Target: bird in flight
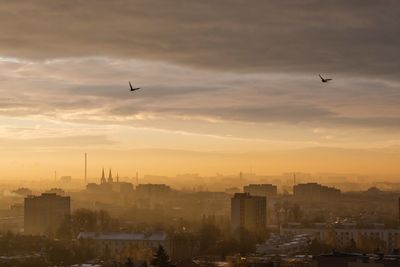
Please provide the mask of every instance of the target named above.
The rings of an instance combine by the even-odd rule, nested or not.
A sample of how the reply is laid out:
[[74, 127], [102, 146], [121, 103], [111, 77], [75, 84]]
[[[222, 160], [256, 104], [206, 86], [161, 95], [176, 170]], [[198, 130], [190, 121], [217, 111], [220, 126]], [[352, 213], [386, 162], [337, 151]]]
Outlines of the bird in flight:
[[322, 82], [325, 83], [326, 83], [332, 80], [331, 78], [323, 78], [319, 73], [319, 77], [320, 77]]
[[130, 90], [131, 91], [135, 91], [141, 89], [139, 88], [134, 88], [132, 85], [130, 81], [129, 80]]

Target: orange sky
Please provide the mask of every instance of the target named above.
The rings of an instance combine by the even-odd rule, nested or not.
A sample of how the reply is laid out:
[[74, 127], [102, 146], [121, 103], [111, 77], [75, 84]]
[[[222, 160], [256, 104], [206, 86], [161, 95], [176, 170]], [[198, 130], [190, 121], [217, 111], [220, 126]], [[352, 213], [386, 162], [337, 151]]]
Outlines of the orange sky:
[[[234, 173], [251, 169], [259, 173], [278, 173], [288, 171], [321, 172], [400, 173], [399, 160], [400, 129], [399, 34], [397, 11], [400, 5], [397, 1], [370, 2], [359, 5], [345, 0], [321, 2], [316, 0], [298, 2], [286, 1], [256, 1], [251, 4], [245, 1], [187, 1], [183, 4], [174, 0], [163, 3], [152, 1], [81, 1], [64, 4], [43, 0], [33, 4], [29, 2], [5, 3], [0, 6], [0, 28], [3, 40], [0, 44], [0, 156], [3, 178], [32, 178], [51, 177], [55, 169], [62, 175], [82, 176], [82, 159], [85, 152], [90, 154], [90, 175], [96, 176], [101, 167], [118, 169], [123, 175], [132, 176], [135, 172], [172, 175], [185, 172], [205, 174]], [[325, 85], [319, 81], [318, 72], [334, 79]], [[128, 81], [142, 88], [133, 94], [128, 91]]]

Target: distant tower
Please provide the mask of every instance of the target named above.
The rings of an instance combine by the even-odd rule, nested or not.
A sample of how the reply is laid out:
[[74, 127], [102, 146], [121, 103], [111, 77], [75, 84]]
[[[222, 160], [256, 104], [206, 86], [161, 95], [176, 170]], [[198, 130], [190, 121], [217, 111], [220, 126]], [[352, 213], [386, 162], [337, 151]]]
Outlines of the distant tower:
[[106, 183], [106, 181], [104, 171], [104, 167], [102, 170], [101, 184]]
[[295, 186], [296, 184], [296, 174], [294, 171], [293, 176], [293, 180]]
[[119, 182], [119, 175], [117, 171], [117, 173], [116, 180], [118, 184]]
[[138, 171], [136, 173], [136, 184], [138, 185], [139, 184], [139, 180]]
[[84, 162], [85, 166], [83, 167], [85, 167], [84, 171], [84, 175], [85, 183], [87, 182], [87, 153], [85, 153], [85, 164]]
[[110, 167], [108, 179], [107, 181], [110, 183], [114, 182], [113, 181], [111, 170], [111, 169]]

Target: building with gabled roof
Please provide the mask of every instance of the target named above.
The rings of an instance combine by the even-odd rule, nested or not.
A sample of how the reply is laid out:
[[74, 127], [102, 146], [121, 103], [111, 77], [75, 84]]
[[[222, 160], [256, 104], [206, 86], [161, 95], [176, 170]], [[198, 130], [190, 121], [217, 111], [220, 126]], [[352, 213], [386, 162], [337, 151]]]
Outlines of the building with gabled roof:
[[170, 246], [168, 237], [165, 232], [151, 233], [123, 232], [80, 232], [77, 237], [78, 240], [89, 240], [94, 245], [96, 253], [100, 256], [106, 254], [118, 256], [123, 254], [126, 255], [136, 252], [139, 250], [152, 250], [156, 249], [160, 245], [164, 247], [169, 252]]

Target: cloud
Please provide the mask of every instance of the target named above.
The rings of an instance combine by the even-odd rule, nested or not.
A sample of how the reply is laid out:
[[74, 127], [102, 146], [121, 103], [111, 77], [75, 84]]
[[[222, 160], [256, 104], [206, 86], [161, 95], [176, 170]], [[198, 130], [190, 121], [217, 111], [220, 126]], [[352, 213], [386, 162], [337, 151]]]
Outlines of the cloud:
[[45, 59], [69, 57], [94, 56], [117, 57], [125, 59], [140, 59], [179, 63], [206, 69], [241, 72], [281, 72], [334, 73], [338, 75], [345, 75], [385, 77], [397, 80], [399, 76], [400, 57], [398, 50], [400, 43], [399, 15], [400, 3], [395, 0], [384, 0], [380, 1], [360, 0], [350, 1], [344, 0], [266, 1], [224, 0], [218, 1], [174, 0], [163, 2], [152, 0], [121, 1], [92, 0], [62, 1], [41, 0], [33, 2], [25, 1], [8, 1], [0, 6], [0, 26], [1, 36], [0, 54], [7, 57]]
[[22, 139], [12, 138], [0, 138], [0, 144], [3, 149], [34, 148], [55, 148], [57, 147], [78, 148], [94, 146], [112, 145], [116, 143], [116, 142], [109, 139], [108, 137], [100, 135], [85, 135], [83, 136], [73, 136], [59, 137], [37, 138], [26, 138]]
[[[131, 173], [141, 166], [151, 173], [160, 161], [164, 163], [163, 172], [192, 168], [216, 172], [224, 165], [230, 171], [235, 164], [238, 172], [255, 163], [264, 171], [271, 171], [270, 165], [278, 172], [289, 168], [301, 170], [326, 170], [338, 168], [347, 171], [363, 170], [367, 166], [368, 171], [397, 171], [398, 151], [393, 149], [394, 158], [386, 149], [379, 151], [365, 150], [366, 147], [381, 147], [399, 144], [400, 118], [400, 33], [399, 0], [304, 0], [300, 1], [240, 0], [167, 0], [117, 0], [23, 1], [3, 1], [0, 7], [0, 144], [10, 173], [17, 169], [21, 173], [29, 168], [14, 168], [26, 162], [40, 162], [46, 174], [50, 165], [59, 171], [74, 169], [71, 159], [88, 152], [96, 157], [98, 168], [104, 163], [118, 165]], [[170, 148], [194, 151], [248, 151], [252, 153], [237, 153], [222, 161], [214, 160], [224, 155], [220, 153], [171, 153]], [[166, 148], [164, 154], [157, 150], [152, 154], [130, 148]], [[332, 83], [323, 84], [319, 81], [318, 72], [334, 79]], [[133, 94], [128, 91], [128, 80], [143, 89]], [[362, 148], [358, 150], [336, 149], [331, 147]], [[285, 152], [263, 153], [283, 149], [291, 149]], [[296, 152], [293, 148], [314, 147]], [[121, 156], [121, 150], [132, 152]], [[210, 160], [199, 161], [199, 156]]]
[[[106, 58], [72, 58], [54, 60], [43, 62], [0, 62], [0, 69], [3, 81], [1, 86], [0, 113], [4, 116], [39, 116], [50, 119], [87, 123], [119, 124], [175, 130], [193, 131], [196, 127], [185, 125], [187, 121], [199, 122], [203, 121], [209, 124], [208, 129], [212, 135], [216, 128], [226, 127], [225, 123], [237, 123], [269, 125], [296, 125], [300, 127], [321, 128], [341, 128], [398, 129], [399, 122], [400, 86], [398, 82], [369, 78], [342, 78], [326, 85], [321, 84], [316, 75], [312, 76], [298, 73], [272, 73], [258, 74], [219, 72], [193, 69], [160, 62], [152, 62], [140, 60], [122, 60]], [[133, 94], [129, 92], [127, 83], [130, 79], [143, 89]], [[170, 121], [182, 122], [181, 126]]]

